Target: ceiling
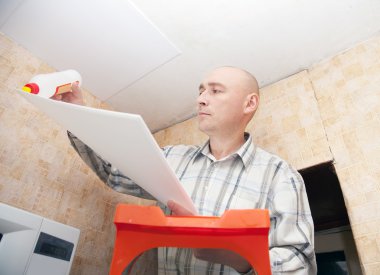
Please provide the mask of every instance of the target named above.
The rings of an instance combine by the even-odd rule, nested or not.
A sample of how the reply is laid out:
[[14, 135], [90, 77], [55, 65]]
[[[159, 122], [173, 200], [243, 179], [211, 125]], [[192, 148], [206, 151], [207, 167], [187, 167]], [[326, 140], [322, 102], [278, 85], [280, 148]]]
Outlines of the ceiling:
[[193, 116], [195, 112], [195, 101], [200, 80], [206, 72], [215, 67], [225, 65], [241, 67], [255, 74], [262, 87], [305, 69], [318, 62], [345, 50], [360, 42], [380, 33], [380, 0], [347, 0], [343, 1], [313, 0], [234, 0], [181, 0], [137, 0], [133, 1], [119, 0], [0, 0], [0, 31], [58, 70], [73, 68], [82, 74], [84, 87], [119, 111], [141, 114], [152, 132], [162, 129]]

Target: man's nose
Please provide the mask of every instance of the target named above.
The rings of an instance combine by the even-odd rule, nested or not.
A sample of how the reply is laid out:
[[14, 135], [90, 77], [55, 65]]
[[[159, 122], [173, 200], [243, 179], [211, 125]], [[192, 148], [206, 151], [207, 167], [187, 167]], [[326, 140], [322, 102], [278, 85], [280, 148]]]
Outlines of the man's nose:
[[198, 96], [197, 101], [198, 105], [205, 106], [209, 105], [208, 104], [207, 96], [206, 95], [207, 91], [204, 91]]

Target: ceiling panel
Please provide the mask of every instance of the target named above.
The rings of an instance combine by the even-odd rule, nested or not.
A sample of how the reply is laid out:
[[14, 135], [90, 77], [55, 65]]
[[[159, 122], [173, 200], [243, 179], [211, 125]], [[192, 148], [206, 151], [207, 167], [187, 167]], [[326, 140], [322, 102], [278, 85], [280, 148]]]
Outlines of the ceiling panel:
[[1, 27], [12, 14], [21, 3], [24, 0], [0, 0], [0, 25]]
[[[234, 0], [180, 0], [134, 0], [133, 4], [125, 0], [25, 0], [0, 30], [41, 58], [58, 69], [74, 68], [81, 72], [85, 87], [119, 111], [141, 114], [153, 132], [177, 123], [194, 115], [198, 85], [205, 73], [215, 67], [225, 65], [241, 67], [256, 75], [261, 87], [265, 86], [310, 67], [380, 33], [380, 0], [352, 0], [342, 1], [320, 0]], [[16, 7], [5, 0], [0, 0], [0, 11], [5, 7]]]
[[118, 110], [141, 113], [153, 132], [177, 123], [194, 115], [199, 83], [206, 72], [218, 66], [229, 65], [243, 68], [253, 73], [257, 78], [261, 87], [268, 85], [308, 68], [321, 61], [342, 52], [355, 45], [380, 33], [380, 0], [357, 0], [341, 1], [319, 0], [269, 0], [265, 1], [255, 0], [220, 0], [216, 1], [188, 0], [177, 1], [173, 0], [135, 0], [134, 3], [180, 48], [183, 54], [107, 100]]
[[[1, 27], [2, 31], [23, 46], [58, 70], [75, 69], [81, 73], [84, 82], [84, 86], [100, 99], [105, 100], [180, 54], [178, 48], [172, 43], [129, 1], [113, 0], [64, 0], [24, 0]], [[0, 6], [0, 11], [4, 7]]]

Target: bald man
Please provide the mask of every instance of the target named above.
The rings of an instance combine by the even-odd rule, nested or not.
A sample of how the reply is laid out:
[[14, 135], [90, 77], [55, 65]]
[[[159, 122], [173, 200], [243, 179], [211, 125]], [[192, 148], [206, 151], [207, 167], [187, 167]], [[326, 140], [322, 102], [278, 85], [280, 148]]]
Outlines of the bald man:
[[[259, 148], [252, 141], [252, 137], [245, 130], [247, 125], [254, 115], [259, 105], [259, 88], [256, 80], [249, 72], [233, 67], [220, 67], [209, 73], [199, 86], [199, 95], [197, 100], [199, 129], [209, 136], [209, 140], [201, 146], [176, 145], [163, 148], [164, 154], [187, 192], [191, 197], [200, 215], [211, 216], [220, 216], [228, 209], [269, 209], [271, 217], [271, 225], [269, 237], [272, 274], [316, 274], [316, 267], [313, 243], [313, 223], [304, 184], [301, 175], [282, 159]], [[254, 270], [245, 259], [232, 251], [217, 249], [194, 249], [160, 248], [158, 252], [158, 274], [255, 274]], [[69, 132], [71, 143], [82, 158], [108, 186], [120, 192], [148, 199], [154, 199], [151, 195], [94, 152], [76, 137]], [[166, 212], [175, 215], [193, 215], [181, 206], [181, 202], [169, 201], [167, 207], [162, 205]], [[73, 86], [73, 92], [56, 99], [83, 105], [81, 92], [77, 86]], [[254, 243], [251, 249], [255, 249]]]

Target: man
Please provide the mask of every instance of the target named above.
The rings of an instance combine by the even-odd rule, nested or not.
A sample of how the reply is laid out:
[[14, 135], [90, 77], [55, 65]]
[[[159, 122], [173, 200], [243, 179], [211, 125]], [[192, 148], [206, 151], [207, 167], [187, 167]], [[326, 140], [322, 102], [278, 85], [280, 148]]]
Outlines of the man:
[[[256, 79], [246, 71], [232, 67], [221, 67], [211, 71], [199, 86], [198, 107], [198, 115], [199, 129], [210, 137], [203, 146], [168, 146], [163, 149], [165, 156], [192, 199], [200, 215], [212, 216], [220, 216], [228, 209], [245, 209], [264, 208], [270, 210], [271, 224], [269, 237], [271, 266], [273, 274], [316, 274], [315, 256], [313, 246], [313, 222], [302, 177], [282, 159], [259, 148], [253, 144], [251, 136], [244, 130], [259, 106], [259, 89]], [[246, 260], [234, 252], [220, 249], [187, 249], [163, 248], [158, 251], [159, 265], [159, 273], [166, 274], [250, 274], [254, 273]], [[154, 199], [151, 195], [130, 180], [109, 163], [104, 160], [69, 132], [69, 137], [73, 146], [84, 160], [106, 184], [117, 191], [149, 199]], [[57, 99], [78, 104], [83, 104], [80, 90], [74, 84], [72, 93], [68, 93]], [[192, 215], [187, 210], [181, 207], [180, 202], [169, 201], [168, 206], [174, 215]], [[251, 249], [255, 249], [254, 243]]]

